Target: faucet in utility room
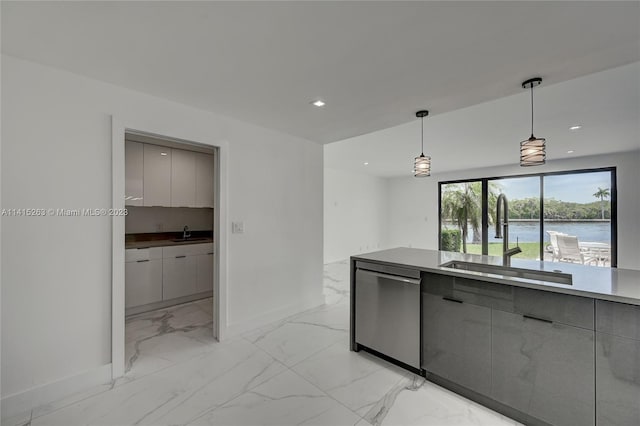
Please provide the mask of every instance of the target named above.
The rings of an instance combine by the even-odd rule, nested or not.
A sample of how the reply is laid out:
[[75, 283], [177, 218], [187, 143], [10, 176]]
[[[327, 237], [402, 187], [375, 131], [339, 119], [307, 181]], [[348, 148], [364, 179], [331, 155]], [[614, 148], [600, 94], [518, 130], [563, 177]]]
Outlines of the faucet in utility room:
[[[505, 194], [502, 193], [498, 196], [496, 210], [496, 234], [495, 238], [503, 238], [503, 262], [504, 266], [510, 266], [511, 262], [511, 256], [522, 252], [521, 248], [517, 246], [511, 249], [509, 247], [508, 210], [508, 201]], [[502, 230], [501, 227], [501, 204], [503, 207], [503, 212], [504, 220], [502, 220]]]
[[190, 233], [189, 228], [186, 224], [183, 229], [183, 239], [186, 239], [191, 237], [191, 231]]

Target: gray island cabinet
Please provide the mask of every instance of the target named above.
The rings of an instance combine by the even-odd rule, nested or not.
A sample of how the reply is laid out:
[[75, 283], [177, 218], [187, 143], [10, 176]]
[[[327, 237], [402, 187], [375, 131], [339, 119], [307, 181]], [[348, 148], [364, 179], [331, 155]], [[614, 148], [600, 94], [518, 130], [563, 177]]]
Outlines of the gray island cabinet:
[[[404, 343], [403, 353], [419, 350], [420, 372], [427, 379], [528, 425], [574, 426], [579, 425], [640, 425], [640, 296], [635, 304], [617, 302], [610, 294], [605, 301], [596, 293], [581, 292], [572, 294], [555, 285], [547, 288], [540, 281], [531, 286], [524, 280], [495, 279], [488, 274], [472, 275], [438, 268], [443, 262], [442, 255], [438, 256], [434, 266], [413, 261], [402, 263], [396, 259], [400, 253], [392, 250], [352, 257], [352, 335], [352, 350], [372, 349], [358, 340], [357, 323], [362, 324], [355, 301], [359, 292], [368, 291], [366, 282], [358, 282], [358, 266], [378, 263], [383, 268], [402, 267], [405, 275], [420, 273], [420, 329], [396, 327], [395, 338], [398, 342], [414, 339], [420, 343], [418, 347]], [[410, 300], [390, 301], [380, 297], [377, 305], [409, 306]], [[395, 363], [394, 351], [390, 353], [374, 348], [374, 353]], [[488, 256], [466, 257], [465, 261], [492, 261]], [[633, 271], [625, 275], [633, 280], [640, 277], [640, 272]], [[599, 274], [592, 266], [583, 276]], [[373, 320], [375, 313], [368, 310], [368, 322]], [[579, 273], [574, 273], [574, 281], [582, 278]], [[386, 318], [397, 317], [387, 310]], [[623, 302], [632, 300], [627, 293]], [[392, 252], [392, 256], [381, 256], [386, 252]], [[573, 290], [581, 289], [579, 281]]]
[[631, 305], [597, 300], [596, 305], [596, 347], [595, 351], [596, 367], [596, 403], [597, 423], [605, 425], [640, 425], [640, 306]]

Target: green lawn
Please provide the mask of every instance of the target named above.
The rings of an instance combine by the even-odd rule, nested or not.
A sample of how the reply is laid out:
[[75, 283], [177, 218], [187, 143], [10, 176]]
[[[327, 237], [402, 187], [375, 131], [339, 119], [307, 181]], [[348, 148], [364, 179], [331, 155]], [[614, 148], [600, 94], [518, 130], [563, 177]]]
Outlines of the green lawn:
[[[536, 242], [530, 242], [528, 243], [519, 243], [520, 248], [522, 249], [522, 253], [517, 254], [513, 257], [519, 258], [526, 259], [538, 259], [539, 257], [540, 244]], [[489, 255], [502, 256], [502, 243], [489, 243]], [[481, 254], [481, 244], [467, 244], [467, 252], [473, 254]], [[515, 243], [510, 245], [510, 247], [515, 247]]]

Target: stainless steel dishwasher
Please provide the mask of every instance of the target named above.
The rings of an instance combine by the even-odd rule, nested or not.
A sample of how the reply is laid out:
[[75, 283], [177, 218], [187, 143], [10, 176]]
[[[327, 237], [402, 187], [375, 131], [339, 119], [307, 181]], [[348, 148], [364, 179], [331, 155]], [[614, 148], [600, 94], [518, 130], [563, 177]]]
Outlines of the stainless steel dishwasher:
[[420, 337], [420, 271], [365, 262], [357, 262], [355, 274], [355, 343], [383, 354], [416, 369], [420, 369], [421, 354]]

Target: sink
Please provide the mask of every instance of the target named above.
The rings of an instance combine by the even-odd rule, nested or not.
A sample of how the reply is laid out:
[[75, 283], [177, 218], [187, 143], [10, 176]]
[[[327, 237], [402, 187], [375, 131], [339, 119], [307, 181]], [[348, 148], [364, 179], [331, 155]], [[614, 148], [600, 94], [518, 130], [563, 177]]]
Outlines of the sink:
[[532, 270], [494, 265], [489, 265], [477, 263], [460, 261], [451, 261], [440, 265], [441, 267], [450, 268], [462, 271], [468, 271], [491, 274], [500, 275], [517, 278], [550, 282], [567, 285], [572, 285], [572, 275], [564, 273], [558, 272], [536, 271]]
[[193, 242], [209, 240], [209, 238], [188, 238], [186, 239], [176, 239], [170, 240], [173, 242]]

